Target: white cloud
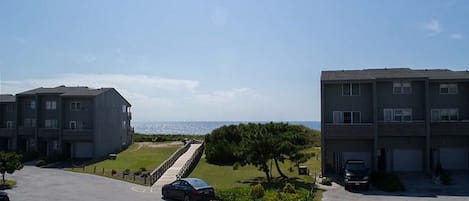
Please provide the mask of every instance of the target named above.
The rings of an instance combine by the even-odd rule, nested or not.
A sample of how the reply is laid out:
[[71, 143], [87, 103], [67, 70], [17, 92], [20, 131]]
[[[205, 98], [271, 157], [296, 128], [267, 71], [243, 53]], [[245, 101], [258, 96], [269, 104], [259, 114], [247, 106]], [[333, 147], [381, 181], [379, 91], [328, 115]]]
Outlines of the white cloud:
[[450, 38], [455, 39], [462, 39], [463, 37], [463, 35], [459, 33], [453, 33], [449, 35]]
[[274, 109], [276, 105], [271, 98], [261, 94], [251, 88], [243, 87], [228, 89], [221, 89], [205, 92], [199, 87], [199, 81], [194, 80], [167, 78], [155, 76], [141, 75], [107, 74], [66, 74], [54, 77], [39, 79], [5, 80], [0, 80], [0, 89], [1, 93], [12, 93], [14, 94], [39, 87], [55, 87], [60, 85], [73, 86], [87, 86], [92, 88], [111, 87], [116, 88], [132, 105], [133, 119], [137, 121], [162, 121], [185, 120], [268, 120], [279, 114]]
[[429, 34], [431, 35], [436, 35], [442, 32], [442, 28], [440, 22], [437, 20], [433, 19], [429, 22], [424, 24], [424, 28], [432, 33]]

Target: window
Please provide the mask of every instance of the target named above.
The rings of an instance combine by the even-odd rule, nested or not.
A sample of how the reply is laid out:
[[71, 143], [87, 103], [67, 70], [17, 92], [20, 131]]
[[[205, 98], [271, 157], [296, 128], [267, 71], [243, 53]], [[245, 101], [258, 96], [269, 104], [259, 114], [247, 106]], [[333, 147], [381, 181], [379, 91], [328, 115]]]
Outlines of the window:
[[434, 121], [457, 121], [459, 118], [459, 114], [458, 109], [450, 109], [447, 108], [443, 109], [432, 109], [431, 112], [431, 120]]
[[77, 127], [77, 122], [75, 121], [70, 121], [69, 124], [69, 128], [72, 129], [76, 129]]
[[356, 111], [350, 111], [345, 112], [341, 111], [334, 111], [333, 114], [333, 123], [338, 124], [342, 124], [340, 123], [347, 124], [361, 123], [361, 116], [360, 112]]
[[30, 106], [31, 109], [36, 109], [36, 101], [32, 100], [31, 99]]
[[71, 102], [70, 107], [72, 112], [73, 111], [80, 111], [81, 109], [81, 103], [79, 102]]
[[458, 92], [458, 85], [456, 84], [440, 84], [440, 94], [457, 94]]
[[408, 108], [397, 108], [395, 109], [384, 109], [383, 114], [384, 112], [384, 121], [387, 122], [393, 122], [391, 121], [400, 122], [407, 122], [412, 121], [412, 109]]
[[411, 94], [412, 92], [411, 87], [411, 83], [409, 82], [403, 82], [397, 81], [393, 83], [393, 94]]
[[127, 106], [126, 105], [122, 105], [122, 112], [125, 113], [127, 112]]
[[6, 121], [6, 128], [13, 128], [14, 126], [14, 122], [12, 121]]
[[45, 128], [57, 128], [58, 126], [58, 121], [54, 119], [48, 119], [50, 120], [45, 120]]
[[359, 96], [360, 94], [360, 85], [357, 83], [347, 83], [342, 85], [342, 95], [345, 96]]
[[393, 115], [393, 109], [384, 109], [384, 121], [388, 122], [393, 121], [394, 117], [393, 119], [394, 116]]
[[24, 126], [28, 128], [35, 128], [36, 126], [36, 119], [32, 118], [26, 118], [24, 121]]
[[46, 110], [56, 110], [56, 101], [46, 101]]

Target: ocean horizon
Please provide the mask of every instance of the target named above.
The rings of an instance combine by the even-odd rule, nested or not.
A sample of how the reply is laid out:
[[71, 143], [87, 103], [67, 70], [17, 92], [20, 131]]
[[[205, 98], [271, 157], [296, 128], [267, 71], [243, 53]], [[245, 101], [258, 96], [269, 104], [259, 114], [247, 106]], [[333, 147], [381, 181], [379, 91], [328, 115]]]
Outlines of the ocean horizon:
[[[136, 133], [147, 134], [179, 134], [198, 135], [202, 135], [210, 133], [215, 129], [225, 125], [237, 125], [243, 123], [267, 123], [271, 121], [163, 121], [136, 121], [132, 122]], [[309, 128], [319, 130], [321, 125], [319, 121], [280, 121], [282, 122], [286, 122], [293, 125], [303, 125]]]

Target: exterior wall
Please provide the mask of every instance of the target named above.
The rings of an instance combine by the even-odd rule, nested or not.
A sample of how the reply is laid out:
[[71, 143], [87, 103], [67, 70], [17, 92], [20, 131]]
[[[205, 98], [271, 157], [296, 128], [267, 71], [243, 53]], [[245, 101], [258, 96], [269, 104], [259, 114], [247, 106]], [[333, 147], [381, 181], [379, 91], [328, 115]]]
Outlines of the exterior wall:
[[440, 83], [453, 83], [450, 81], [448, 82], [431, 82], [429, 91], [430, 95], [430, 109], [449, 108], [459, 108], [459, 120], [469, 120], [469, 82], [458, 82], [458, 94], [440, 94]]
[[[469, 165], [469, 120], [469, 80], [447, 80], [437, 81], [421, 78], [413, 80], [385, 79], [373, 81], [366, 80], [344, 81], [321, 81], [321, 120], [322, 160], [323, 175], [342, 167], [340, 163], [341, 152], [357, 152], [370, 151], [374, 165], [373, 169], [379, 169], [391, 171], [395, 168], [405, 170], [407, 162], [415, 164], [422, 164], [418, 171], [424, 171], [430, 174], [435, 167], [436, 160], [443, 156], [448, 166], [466, 167], [466, 165], [458, 166], [460, 159], [468, 156], [467, 163]], [[362, 124], [350, 125], [333, 125], [333, 111], [360, 111]], [[399, 108], [412, 108], [412, 122], [384, 122], [384, 108], [394, 109]], [[441, 122], [430, 122], [431, 110], [440, 108], [459, 108], [459, 121]], [[342, 96], [342, 83], [360, 82], [360, 96]], [[393, 94], [393, 81], [411, 81], [412, 89], [411, 94]], [[439, 93], [439, 83], [454, 83], [458, 82], [458, 94], [444, 95]], [[410, 153], [408, 157], [398, 157], [402, 153]], [[458, 153], [448, 160], [449, 153]], [[373, 86], [377, 87], [374, 95]]]
[[[114, 90], [108, 90], [108, 91], [99, 95], [95, 97], [95, 134], [94, 138], [95, 144], [95, 154], [94, 152], [95, 157], [99, 157], [104, 156], [110, 153], [114, 153], [120, 151], [124, 146], [128, 146], [127, 142], [123, 146], [123, 140], [128, 136], [130, 125], [129, 114], [122, 112], [122, 105], [126, 105], [130, 107], [122, 97]], [[127, 121], [125, 129], [122, 126], [122, 121]]]
[[[83, 122], [83, 129], [93, 129], [95, 121], [94, 120], [95, 109], [94, 98], [92, 97], [63, 97], [61, 106], [63, 115], [61, 127], [65, 129], [70, 129], [70, 121], [77, 121]], [[71, 110], [71, 102], [79, 102], [82, 109], [78, 111]]]
[[[4, 102], [0, 103], [0, 150], [16, 150], [16, 110], [16, 102]], [[12, 128], [7, 128], [7, 121], [12, 121], [13, 123]]]
[[[59, 96], [57, 95], [45, 95], [43, 96], [39, 96], [38, 98], [37, 109], [39, 110], [38, 113], [37, 124], [39, 128], [45, 128], [45, 120], [50, 119], [52, 119], [59, 120], [60, 116], [59, 111]], [[50, 110], [46, 109], [46, 102], [49, 101], [55, 101], [57, 105], [55, 110]], [[59, 129], [59, 124], [58, 127]]]
[[343, 167], [344, 166], [343, 161], [343, 152], [368, 152], [371, 154], [373, 150], [373, 140], [356, 140], [352, 139], [340, 140], [327, 140], [326, 138], [325, 143], [327, 144], [327, 148], [324, 151], [326, 157], [323, 161], [325, 168], [324, 172], [330, 172], [328, 173], [334, 172], [340, 174]]
[[422, 121], [425, 120], [425, 85], [423, 81], [411, 81], [412, 93], [410, 94], [393, 94], [393, 81], [378, 81], [377, 84], [377, 111], [378, 121], [384, 121], [384, 109], [387, 108], [393, 109], [396, 108], [412, 108], [412, 120], [418, 120]]
[[[371, 107], [372, 103], [372, 83], [360, 83], [360, 96], [342, 96], [342, 83], [338, 84], [324, 84], [324, 89], [323, 93], [324, 97], [324, 113], [325, 123], [333, 123], [333, 111], [360, 111], [361, 115], [361, 123], [369, 123], [373, 122], [373, 108]], [[345, 83], [351, 83], [349, 82], [342, 82]]]

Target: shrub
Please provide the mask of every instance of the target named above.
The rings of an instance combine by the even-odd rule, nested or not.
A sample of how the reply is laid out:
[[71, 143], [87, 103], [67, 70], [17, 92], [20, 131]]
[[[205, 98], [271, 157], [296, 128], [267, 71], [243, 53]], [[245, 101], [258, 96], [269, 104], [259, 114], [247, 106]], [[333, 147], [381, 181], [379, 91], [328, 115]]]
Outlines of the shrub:
[[116, 174], [117, 172], [117, 171], [113, 169], [112, 168], [111, 173], [112, 176]]
[[225, 189], [221, 190], [217, 190], [215, 194], [216, 194], [217, 198], [216, 200], [225, 201], [252, 201], [252, 199], [249, 194], [249, 188], [245, 187], [235, 187], [237, 188]]
[[442, 172], [440, 176], [440, 180], [442, 184], [447, 185], [449, 185], [450, 184], [452, 180], [449, 174], [445, 172]]
[[321, 180], [321, 184], [324, 185], [331, 186], [332, 184], [332, 179], [327, 177], [325, 177]]
[[262, 185], [260, 184], [256, 184], [258, 185], [255, 185], [251, 188], [250, 195], [253, 199], [259, 199], [264, 197], [265, 191]]
[[38, 153], [36, 152], [24, 152], [26, 153], [22, 153], [23, 159], [22, 157], [22, 162], [26, 162], [36, 159], [38, 157]]
[[147, 172], [142, 172], [142, 174], [140, 176], [143, 178], [145, 178], [149, 176], [149, 173]]
[[139, 170], [134, 172], [133, 171], [133, 175], [137, 176], [141, 175], [142, 172]]
[[130, 169], [126, 169], [123, 171], [123, 175], [129, 175], [130, 173]]
[[37, 162], [36, 160], [35, 166], [40, 167], [45, 165], [48, 163], [44, 160], [38, 160]]
[[405, 188], [403, 184], [397, 175], [393, 173], [379, 172], [374, 172], [371, 176], [371, 182], [374, 186], [383, 191], [390, 192], [402, 191], [406, 189]]
[[140, 170], [142, 172], [144, 172], [148, 170], [144, 167], [141, 167]]
[[290, 183], [286, 183], [284, 187], [283, 188], [283, 192], [286, 193], [292, 194], [296, 194], [296, 192], [295, 187], [291, 184]]
[[235, 164], [234, 162], [233, 169], [234, 170], [238, 170], [241, 165], [239, 164], [241, 163], [236, 162]]

